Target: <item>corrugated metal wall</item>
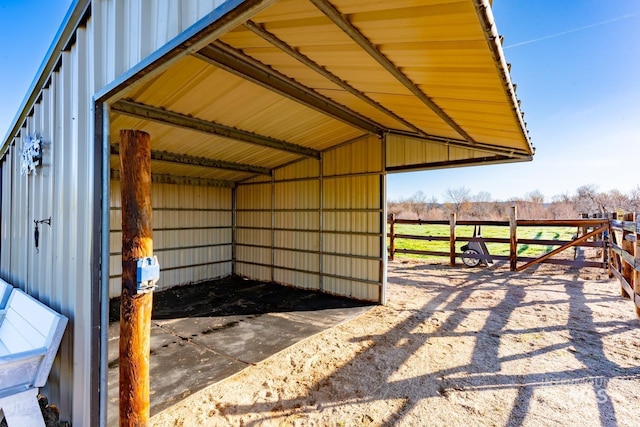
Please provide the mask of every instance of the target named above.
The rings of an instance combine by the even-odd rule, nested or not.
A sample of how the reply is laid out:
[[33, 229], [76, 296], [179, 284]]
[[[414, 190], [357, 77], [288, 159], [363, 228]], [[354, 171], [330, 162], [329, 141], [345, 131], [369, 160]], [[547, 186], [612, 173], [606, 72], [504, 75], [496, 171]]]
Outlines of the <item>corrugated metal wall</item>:
[[439, 164], [477, 158], [481, 158], [487, 156], [487, 152], [485, 151], [445, 144], [442, 142], [431, 141], [400, 135], [391, 134], [386, 137], [386, 166], [389, 168], [405, 168], [409, 170], [413, 167], [418, 166], [422, 168], [429, 163], [435, 164]]
[[269, 280], [297, 287], [303, 287], [365, 300], [384, 301], [382, 287], [385, 280], [386, 258], [385, 240], [386, 228], [382, 141], [373, 136], [324, 152], [321, 160], [308, 159], [276, 170], [272, 182], [263, 178], [239, 185], [237, 189], [237, 238], [236, 273], [256, 280]]
[[[232, 204], [231, 189], [225, 188], [163, 184], [153, 184], [152, 189], [153, 219], [153, 238], [154, 254], [158, 257], [161, 267], [161, 275], [158, 284], [158, 290], [181, 284], [195, 283], [205, 280], [223, 277], [232, 274]], [[121, 253], [122, 243], [120, 182], [112, 181], [111, 185], [110, 282], [109, 296], [115, 297], [121, 294]]]
[[94, 0], [92, 4], [92, 17], [95, 21], [96, 31], [95, 48], [96, 64], [95, 71], [98, 84], [96, 91], [105, 86], [136, 65], [143, 59], [164, 45], [227, 0], [195, 0], [183, 1], [161, 0], [152, 1], [146, 0]]
[[[93, 141], [91, 96], [93, 89], [89, 36], [91, 28], [90, 23], [76, 31], [75, 44], [61, 54], [60, 66], [51, 76], [48, 84], [21, 130], [19, 137], [14, 140], [3, 163], [3, 207], [11, 206], [11, 215], [2, 214], [2, 277], [67, 316], [70, 320], [47, 386], [43, 392], [61, 408], [63, 419], [73, 419], [76, 425], [87, 425], [90, 402], [89, 378], [92, 367], [87, 351], [91, 348], [91, 255], [93, 192]], [[23, 140], [28, 135], [38, 135], [44, 140], [42, 166], [37, 169], [37, 173], [21, 177], [19, 155]], [[39, 246], [36, 251], [34, 237], [34, 220], [43, 220], [51, 217], [51, 225], [39, 224]]]
[[[91, 272], [93, 263], [91, 249], [93, 219], [93, 165], [94, 159], [93, 94], [221, 4], [225, 0], [196, 0], [185, 2], [136, 0], [131, 1], [95, 0], [63, 52], [54, 52], [56, 65], [47, 80], [29, 114], [0, 164], [2, 208], [0, 215], [0, 274], [2, 278], [26, 291], [67, 316], [70, 320], [47, 386], [43, 391], [61, 409], [61, 418], [77, 426], [91, 426], [91, 397], [94, 393], [89, 380], [96, 365], [89, 355], [92, 347], [91, 294]], [[191, 278], [215, 277], [229, 273], [231, 267], [230, 190], [212, 189], [187, 189], [174, 200], [166, 199], [172, 192], [157, 188], [154, 193], [160, 210], [156, 216], [161, 225], [156, 230], [156, 246], [160, 258], [167, 258], [161, 283], [181, 283]], [[22, 141], [28, 134], [42, 136], [44, 141], [43, 164], [35, 175], [21, 176], [19, 157]], [[198, 224], [214, 224], [223, 228], [203, 228], [195, 241], [195, 230], [185, 234], [184, 240], [173, 230], [192, 220]], [[35, 250], [33, 221], [50, 218], [52, 225], [40, 225], [39, 251]], [[176, 245], [202, 246], [198, 251], [181, 249], [178, 264], [170, 264]], [[190, 191], [194, 201], [187, 206], [193, 210], [176, 213], [177, 199], [188, 199]], [[210, 203], [217, 208], [201, 207]], [[77, 8], [85, 7], [81, 0]]]

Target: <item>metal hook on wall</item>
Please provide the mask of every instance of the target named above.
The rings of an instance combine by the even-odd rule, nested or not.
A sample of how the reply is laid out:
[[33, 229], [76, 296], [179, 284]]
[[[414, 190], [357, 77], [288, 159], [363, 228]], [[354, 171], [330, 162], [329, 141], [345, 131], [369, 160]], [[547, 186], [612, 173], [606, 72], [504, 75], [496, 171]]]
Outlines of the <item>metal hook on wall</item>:
[[40, 232], [39, 231], [38, 224], [46, 224], [50, 226], [51, 226], [51, 217], [47, 218], [49, 219], [38, 220], [34, 220], [35, 229], [34, 232], [34, 236], [36, 252], [39, 253], [39, 236]]

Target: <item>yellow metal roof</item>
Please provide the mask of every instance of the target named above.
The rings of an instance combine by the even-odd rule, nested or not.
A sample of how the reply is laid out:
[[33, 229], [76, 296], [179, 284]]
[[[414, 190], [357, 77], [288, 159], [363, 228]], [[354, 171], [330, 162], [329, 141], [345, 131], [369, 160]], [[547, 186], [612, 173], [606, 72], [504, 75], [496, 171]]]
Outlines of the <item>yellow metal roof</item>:
[[[240, 170], [195, 166], [180, 156], [191, 156], [270, 170], [304, 157], [317, 157], [319, 152], [368, 134], [398, 133], [431, 141], [454, 142], [459, 146], [480, 147], [486, 152], [508, 153], [518, 159], [529, 159], [533, 153], [499, 42], [488, 2], [481, 0], [399, 0], [391, 1], [345, 0], [280, 0], [200, 50], [177, 61], [166, 70], [138, 87], [112, 106], [111, 136], [116, 144], [119, 128], [146, 129], [152, 136], [152, 149], [175, 154], [173, 161], [154, 161], [154, 172], [240, 182], [256, 175], [255, 170]], [[111, 167], [118, 168], [114, 158]]]

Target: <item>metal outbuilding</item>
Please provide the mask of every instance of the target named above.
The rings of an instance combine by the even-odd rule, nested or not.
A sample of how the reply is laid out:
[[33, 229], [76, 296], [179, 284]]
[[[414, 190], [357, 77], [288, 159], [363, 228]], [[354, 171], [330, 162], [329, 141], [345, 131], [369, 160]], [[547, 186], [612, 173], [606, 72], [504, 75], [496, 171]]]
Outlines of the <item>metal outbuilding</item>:
[[[234, 275], [384, 303], [386, 278], [386, 174], [392, 172], [531, 160], [533, 153], [488, 0], [195, 0], [182, 2], [142, 0], [75, 0], [0, 148], [0, 276], [69, 317], [69, 326], [45, 392], [74, 426], [98, 425], [106, 421], [105, 353], [108, 298], [120, 295], [121, 249], [118, 143], [119, 129], [140, 129], [151, 134], [154, 223], [154, 250], [162, 265], [161, 288]], [[35, 143], [41, 151], [40, 165], [29, 164], [28, 145]], [[34, 241], [34, 222], [50, 218], [50, 225], [40, 222], [38, 249]]]

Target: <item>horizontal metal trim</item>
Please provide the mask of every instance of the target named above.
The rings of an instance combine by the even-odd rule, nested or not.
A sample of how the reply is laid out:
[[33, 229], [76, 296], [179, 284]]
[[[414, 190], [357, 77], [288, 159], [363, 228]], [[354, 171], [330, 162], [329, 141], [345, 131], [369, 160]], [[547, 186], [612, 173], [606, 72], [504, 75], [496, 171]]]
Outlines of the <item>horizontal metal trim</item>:
[[[151, 160], [169, 163], [209, 168], [242, 172], [265, 175], [271, 175], [271, 169], [252, 165], [207, 158], [182, 154], [173, 153], [165, 151], [151, 150]], [[110, 151], [112, 155], [119, 155], [119, 147], [117, 143], [110, 146]]]
[[[159, 252], [166, 252], [186, 250], [199, 249], [205, 249], [219, 247], [227, 246], [231, 246], [233, 244], [230, 242], [226, 243], [214, 244], [203, 245], [199, 245], [176, 247], [158, 248], [154, 248], [153, 251], [154, 253]], [[121, 256], [123, 252], [111, 252], [109, 256]]]
[[[231, 189], [235, 187], [235, 183], [231, 181], [227, 181], [203, 178], [198, 177], [178, 176], [163, 174], [157, 174], [151, 173], [151, 179], [152, 183], [161, 184], [187, 185], [192, 186], [199, 186], [212, 187], [227, 188]], [[120, 180], [120, 171], [116, 169], [111, 169], [110, 174], [111, 180], [118, 181]]]
[[[230, 258], [229, 260], [213, 261], [209, 262], [192, 264], [188, 265], [172, 267], [165, 268], [161, 268], [161, 273], [163, 272], [176, 270], [183, 269], [194, 268], [211, 265], [214, 265], [233, 262]], [[122, 277], [122, 273], [118, 275], [110, 275], [108, 279], [120, 278]]]
[[186, 129], [201, 132], [248, 143], [314, 158], [320, 159], [320, 152], [307, 147], [280, 140], [266, 136], [227, 126], [214, 122], [163, 109], [156, 107], [135, 102], [128, 100], [121, 100], [112, 105], [111, 110], [124, 114], [130, 115], [135, 117], [172, 125]]
[[[344, 276], [325, 273], [323, 273], [322, 276], [336, 279], [343, 280], [351, 281], [355, 282], [368, 284], [376, 286], [382, 286], [381, 282], [377, 282], [372, 280], [356, 278]], [[380, 262], [381, 262], [379, 258], [378, 260]]]
[[265, 231], [292, 232], [298, 232], [315, 233], [337, 235], [351, 235], [355, 236], [376, 237], [380, 237], [382, 233], [372, 232], [361, 232], [351, 231], [333, 230], [305, 229], [276, 228], [268, 227], [260, 227], [240, 226], [236, 226], [237, 229]]
[[342, 213], [346, 212], [351, 213], [351, 212], [360, 213], [381, 213], [384, 209], [376, 208], [352, 208], [354, 209], [346, 208], [326, 208], [322, 209], [318, 208], [310, 208], [308, 209], [237, 209], [237, 212], [248, 212], [265, 213], [267, 212], [284, 213], [288, 212], [293, 213], [298, 213], [296, 212], [305, 213], [305, 212], [312, 213], [317, 213], [321, 212], [328, 213]]
[[262, 249], [275, 250], [290, 252], [303, 253], [315, 255], [328, 256], [332, 256], [344, 258], [362, 259], [369, 260], [379, 261], [381, 257], [377, 256], [371, 256], [341, 253], [325, 252], [313, 250], [309, 250], [292, 248], [281, 247], [275, 246], [261, 245], [238, 243], [236, 241], [236, 246], [248, 247]]
[[532, 157], [527, 158], [496, 155], [493, 157], [484, 157], [458, 160], [424, 163], [411, 165], [395, 166], [387, 166], [385, 170], [388, 172], [397, 172], [417, 170], [442, 169], [442, 168], [457, 167], [467, 165], [472, 165], [481, 164], [486, 165], [494, 163], [506, 163], [526, 161], [532, 160]]
[[[229, 225], [230, 226], [213, 226], [191, 227], [179, 227], [157, 228], [153, 227], [152, 232], [156, 233], [157, 232], [182, 231], [206, 230], [231, 230], [233, 226]], [[113, 233], [117, 233], [122, 232], [122, 229], [111, 229], [110, 232]]]
[[385, 171], [381, 171], [379, 172], [369, 172], [355, 173], [341, 174], [327, 175], [308, 177], [300, 178], [280, 179], [276, 179], [267, 181], [253, 182], [240, 182], [236, 183], [237, 187], [245, 186], [264, 185], [268, 184], [287, 183], [293, 182], [318, 181], [322, 179], [356, 178], [358, 177], [375, 176], [381, 176]]
[[241, 230], [248, 230], [269, 231], [292, 232], [302, 232], [315, 233], [319, 233], [322, 231], [318, 229], [301, 229], [285, 228], [263, 227], [240, 226], [236, 226], [236, 229]]
[[[212, 208], [190, 208], [168, 207], [153, 207], [152, 210], [155, 211], [163, 211], [168, 212], [172, 211], [181, 212], [220, 212], [233, 213], [232, 209]], [[110, 207], [110, 210], [114, 211], [118, 211], [122, 209], [121, 207]]]
[[281, 269], [279, 270], [291, 271], [315, 275], [322, 277], [326, 277], [362, 283], [368, 284], [376, 286], [381, 286], [381, 283], [372, 280], [355, 278], [350, 277], [331, 274], [324, 273], [320, 273], [316, 271], [312, 271], [293, 268], [280, 266], [273, 266], [268, 264], [246, 261], [236, 260], [237, 263], [248, 265], [253, 265], [268, 268]]
[[317, 213], [321, 211], [319, 208], [312, 208], [306, 209], [300, 208], [298, 209], [237, 209], [236, 212], [251, 212], [262, 213], [269, 212], [267, 213], [276, 212], [289, 212], [294, 213], [298, 212], [303, 213], [307, 212], [312, 213]]

